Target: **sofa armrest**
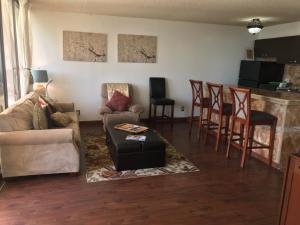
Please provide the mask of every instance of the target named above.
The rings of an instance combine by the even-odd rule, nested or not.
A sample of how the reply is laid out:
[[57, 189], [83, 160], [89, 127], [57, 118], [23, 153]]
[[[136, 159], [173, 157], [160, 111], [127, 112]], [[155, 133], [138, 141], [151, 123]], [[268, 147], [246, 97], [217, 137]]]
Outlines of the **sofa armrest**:
[[100, 115], [109, 114], [113, 113], [112, 112], [112, 111], [109, 107], [105, 106], [101, 106], [103, 107], [100, 107]]
[[74, 139], [74, 134], [72, 129], [48, 129], [46, 130], [28, 130], [22, 131], [4, 132], [0, 132], [0, 145], [30, 145], [49, 144], [58, 143], [56, 144], [63, 143], [72, 143]]
[[144, 107], [138, 104], [133, 104], [135, 105], [132, 105], [129, 107], [129, 111], [135, 113], [140, 113], [144, 112]]
[[73, 112], [75, 111], [75, 107], [74, 103], [56, 103], [63, 111], [64, 112]]

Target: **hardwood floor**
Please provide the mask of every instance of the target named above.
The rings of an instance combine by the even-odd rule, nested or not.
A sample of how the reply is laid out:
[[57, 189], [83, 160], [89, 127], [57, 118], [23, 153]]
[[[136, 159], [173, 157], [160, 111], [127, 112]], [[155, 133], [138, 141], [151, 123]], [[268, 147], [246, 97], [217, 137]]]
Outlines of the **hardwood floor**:
[[[199, 167], [200, 172], [114, 181], [102, 182], [87, 184], [84, 175], [74, 177], [67, 175], [59, 175], [37, 176], [10, 179], [6, 181], [6, 186], [0, 193], [0, 225], [6, 225], [10, 224], [19, 225], [25, 224], [36, 225], [61, 224], [134, 225], [149, 224], [196, 225], [200, 224], [213, 225], [276, 225], [278, 217], [283, 174], [274, 169], [269, 169], [267, 165], [254, 159], [248, 160], [245, 169], [239, 168], [240, 156], [238, 152], [233, 150], [233, 156], [230, 160], [226, 160], [223, 145], [219, 154], [214, 151], [212, 145], [214, 138], [210, 139], [211, 145], [203, 146], [203, 139], [197, 144], [195, 129], [191, 140], [188, 135], [188, 123], [175, 123], [172, 130], [167, 123], [156, 127], [176, 148], [182, 152], [195, 164]], [[82, 133], [92, 130], [102, 132], [99, 125], [86, 124], [81, 126]]]

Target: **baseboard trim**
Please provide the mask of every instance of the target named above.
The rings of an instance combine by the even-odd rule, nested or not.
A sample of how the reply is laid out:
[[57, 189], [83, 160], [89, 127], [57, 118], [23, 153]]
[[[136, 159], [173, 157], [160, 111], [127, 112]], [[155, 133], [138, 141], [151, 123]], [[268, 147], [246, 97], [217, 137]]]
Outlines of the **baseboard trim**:
[[100, 120], [92, 120], [90, 121], [79, 121], [79, 124], [82, 125], [91, 125], [98, 124], [103, 125], [103, 122]]
[[[81, 126], [82, 125], [91, 125], [98, 124], [103, 125], [103, 124], [102, 120], [92, 120], [88, 121], [81, 121], [79, 122]], [[189, 117], [176, 117], [175, 119], [174, 117], [174, 122], [187, 122], [189, 121]], [[145, 123], [149, 122], [149, 119], [147, 118], [141, 118], [141, 122]], [[165, 122], [163, 121], [157, 121], [160, 122]], [[165, 121], [168, 122], [170, 121]]]
[[[176, 117], [172, 120], [175, 122], [188, 122], [189, 118], [190, 117]], [[143, 118], [142, 117], [141, 122], [148, 122], [151, 121], [147, 118]], [[165, 122], [162, 120], [158, 120], [160, 121], [156, 121], [159, 122]], [[166, 120], [166, 122], [170, 122], [170, 120]]]
[[[268, 165], [269, 162], [267, 161], [269, 160], [264, 157], [253, 151], [252, 152], [252, 157], [258, 160], [263, 162]], [[283, 171], [282, 170], [282, 169], [280, 165], [278, 163], [272, 162], [272, 165], [271, 166], [276, 169], [279, 170]]]

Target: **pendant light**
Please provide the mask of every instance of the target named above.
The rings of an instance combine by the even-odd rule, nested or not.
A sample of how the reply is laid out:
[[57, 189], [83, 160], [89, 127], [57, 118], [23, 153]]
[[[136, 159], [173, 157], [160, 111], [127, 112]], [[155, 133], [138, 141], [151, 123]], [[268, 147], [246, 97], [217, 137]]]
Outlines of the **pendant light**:
[[261, 19], [255, 18], [257, 19], [252, 19], [252, 20], [247, 26], [247, 28], [249, 32], [250, 33], [254, 35], [258, 33], [262, 30], [263, 26], [260, 20]]

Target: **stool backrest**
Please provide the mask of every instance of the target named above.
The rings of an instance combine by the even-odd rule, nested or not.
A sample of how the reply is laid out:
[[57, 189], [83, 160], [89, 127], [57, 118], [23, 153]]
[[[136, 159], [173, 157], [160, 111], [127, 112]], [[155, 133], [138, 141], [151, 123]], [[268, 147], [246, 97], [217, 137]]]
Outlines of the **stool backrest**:
[[157, 77], [150, 77], [149, 81], [150, 89], [150, 98], [165, 98], [166, 96], [165, 78]]
[[251, 100], [251, 91], [250, 89], [240, 88], [233, 88], [231, 87], [230, 89], [233, 107], [232, 114], [233, 117], [237, 118], [242, 121], [246, 122], [250, 120]]
[[217, 113], [222, 113], [223, 109], [223, 85], [220, 84], [208, 83], [207, 84], [209, 95], [209, 101], [212, 112], [213, 111]]
[[192, 100], [194, 105], [196, 104], [201, 105], [199, 104], [203, 104], [203, 82], [201, 81], [193, 80], [189, 80], [191, 85], [192, 91], [192, 96], [193, 100]]

